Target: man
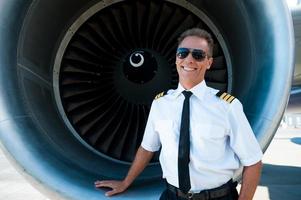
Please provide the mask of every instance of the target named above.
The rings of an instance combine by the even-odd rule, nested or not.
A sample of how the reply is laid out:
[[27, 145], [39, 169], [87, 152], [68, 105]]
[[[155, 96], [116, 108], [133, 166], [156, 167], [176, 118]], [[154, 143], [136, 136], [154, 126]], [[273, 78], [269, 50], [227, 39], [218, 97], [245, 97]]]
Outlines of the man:
[[[163, 175], [167, 183], [167, 188], [162, 194], [160, 199], [227, 199], [252, 200], [260, 177], [262, 152], [243, 111], [241, 103], [232, 96], [207, 87], [204, 78], [205, 72], [210, 68], [212, 61], [213, 41], [209, 33], [201, 29], [196, 28], [185, 31], [180, 37], [176, 57], [176, 65], [179, 76], [179, 84], [177, 90], [169, 90], [166, 95], [161, 94], [153, 101], [145, 131], [143, 140], [132, 165], [124, 181], [95, 181], [95, 187], [109, 187], [113, 189], [105, 194], [109, 196], [125, 191], [147, 165], [155, 152], [161, 148], [160, 159]], [[232, 182], [233, 172], [240, 167], [240, 163], [244, 166], [243, 170], [242, 183], [239, 199], [235, 186]]]

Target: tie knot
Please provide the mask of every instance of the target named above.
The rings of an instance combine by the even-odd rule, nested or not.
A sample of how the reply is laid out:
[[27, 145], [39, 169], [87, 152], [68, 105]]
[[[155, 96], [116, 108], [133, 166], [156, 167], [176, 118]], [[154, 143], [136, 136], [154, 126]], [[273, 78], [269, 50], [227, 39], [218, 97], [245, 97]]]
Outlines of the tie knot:
[[192, 93], [191, 91], [185, 91], [185, 90], [182, 92], [185, 97], [185, 99], [187, 98], [191, 98], [189, 97], [193, 94]]

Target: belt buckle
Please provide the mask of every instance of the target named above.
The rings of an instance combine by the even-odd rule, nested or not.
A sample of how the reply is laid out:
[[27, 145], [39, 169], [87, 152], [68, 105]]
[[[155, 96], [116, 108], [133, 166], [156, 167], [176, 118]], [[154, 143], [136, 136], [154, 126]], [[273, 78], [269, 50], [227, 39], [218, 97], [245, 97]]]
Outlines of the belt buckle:
[[194, 193], [190, 191], [187, 193], [188, 199], [192, 199], [194, 195]]

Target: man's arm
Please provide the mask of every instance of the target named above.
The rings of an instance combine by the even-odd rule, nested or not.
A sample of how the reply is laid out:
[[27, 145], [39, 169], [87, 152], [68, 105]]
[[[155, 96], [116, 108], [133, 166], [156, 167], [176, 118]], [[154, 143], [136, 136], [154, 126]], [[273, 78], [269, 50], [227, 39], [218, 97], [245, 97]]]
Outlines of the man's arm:
[[261, 170], [262, 166], [262, 162], [260, 161], [255, 164], [250, 166], [245, 166], [243, 170], [242, 184], [241, 187], [239, 196], [239, 200], [252, 200], [253, 197], [257, 186], [259, 182], [260, 178]]
[[95, 183], [95, 187], [99, 188], [100, 187], [108, 187], [113, 189], [105, 194], [107, 195], [105, 196], [111, 196], [122, 192], [126, 190], [131, 184], [134, 180], [143, 170], [148, 164], [152, 157], [153, 157], [154, 153], [146, 150], [142, 147], [140, 146], [137, 152], [134, 160], [130, 169], [125, 179], [121, 181], [109, 180], [101, 181], [97, 180]]

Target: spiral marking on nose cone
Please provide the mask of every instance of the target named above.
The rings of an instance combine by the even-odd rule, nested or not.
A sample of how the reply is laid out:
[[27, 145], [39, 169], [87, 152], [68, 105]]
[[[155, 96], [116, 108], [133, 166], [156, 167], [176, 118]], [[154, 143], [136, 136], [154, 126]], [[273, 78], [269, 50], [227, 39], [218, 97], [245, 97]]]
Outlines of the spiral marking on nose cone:
[[[142, 66], [144, 62], [144, 58], [142, 54], [140, 53], [134, 52], [136, 53], [133, 53], [130, 57], [130, 64], [134, 67], [141, 67]], [[133, 54], [136, 58], [137, 57], [139, 56], [140, 57], [140, 61], [138, 63], [134, 63], [132, 59]]]

